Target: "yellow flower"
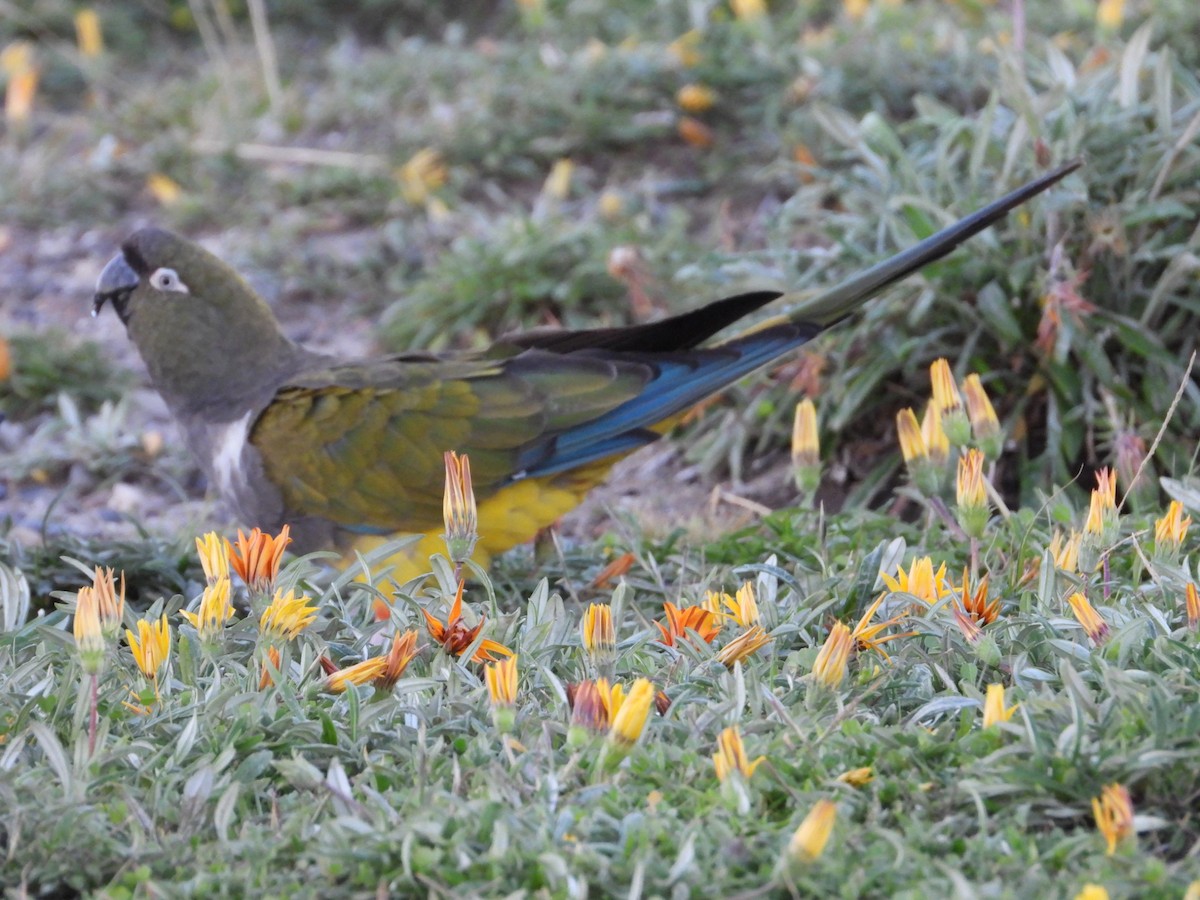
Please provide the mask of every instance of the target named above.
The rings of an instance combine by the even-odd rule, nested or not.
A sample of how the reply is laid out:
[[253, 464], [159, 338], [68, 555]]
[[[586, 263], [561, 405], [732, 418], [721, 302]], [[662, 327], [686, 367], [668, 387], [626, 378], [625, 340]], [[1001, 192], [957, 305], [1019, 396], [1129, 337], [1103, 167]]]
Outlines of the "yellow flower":
[[1075, 592], [1068, 597], [1068, 602], [1077, 620], [1093, 643], [1098, 645], [1106, 639], [1110, 630], [1107, 623], [1094, 608], [1083, 594], [1079, 592]]
[[373, 682], [380, 678], [386, 671], [388, 663], [387, 657], [380, 656], [366, 659], [347, 668], [336, 670], [328, 674], [324, 684], [325, 690], [334, 693], [343, 693], [349, 685], [361, 686], [369, 682]]
[[1188, 627], [1195, 632], [1200, 625], [1200, 593], [1197, 589], [1197, 585], [1193, 582], [1189, 582], [1186, 587], [1185, 592], [1185, 603], [1187, 622]]
[[581, 623], [581, 636], [584, 649], [597, 667], [606, 669], [612, 665], [615, 659], [616, 647], [616, 639], [610, 604], [589, 604]]
[[705, 643], [711, 643], [721, 627], [714, 612], [701, 606], [694, 605], [680, 609], [668, 600], [664, 605], [666, 616], [665, 623], [656, 623], [661, 633], [661, 643], [672, 648], [678, 640], [689, 640], [688, 631], [695, 632]]
[[717, 659], [728, 668], [732, 669], [734, 665], [756, 652], [764, 646], [772, 642], [773, 638], [767, 635], [761, 626], [756, 624], [752, 626], [727, 644], [718, 652]]
[[413, 629], [401, 634], [395, 634], [389, 653], [384, 657], [385, 663], [384, 669], [375, 680], [375, 686], [382, 691], [391, 691], [402, 676], [407, 667], [416, 654], [417, 631]]
[[900, 565], [895, 578], [881, 571], [880, 576], [890, 591], [894, 593], [907, 593], [932, 606], [953, 591], [945, 579], [946, 565], [943, 561], [935, 573], [930, 556], [925, 556], [912, 561], [907, 573]]
[[93, 8], [85, 7], [75, 14], [74, 21], [80, 55], [86, 58], [96, 58], [103, 52], [103, 37], [98, 15]]
[[764, 17], [767, 12], [765, 0], [730, 0], [730, 6], [737, 19], [744, 21], [755, 21]]
[[284, 525], [279, 534], [274, 537], [264, 533], [256, 526], [247, 537], [239, 528], [236, 547], [226, 542], [230, 563], [234, 570], [248, 587], [257, 594], [266, 595], [273, 593], [284, 549], [291, 542], [289, 525]]
[[676, 102], [684, 111], [693, 114], [705, 112], [714, 106], [716, 99], [716, 93], [711, 89], [701, 84], [687, 84], [680, 88], [676, 95]]
[[138, 619], [137, 624], [137, 634], [127, 628], [125, 635], [136, 664], [145, 677], [157, 682], [158, 672], [166, 663], [169, 657], [171, 645], [171, 635], [167, 617], [164, 613], [157, 622], [153, 623], [145, 619]]
[[853, 769], [847, 771], [838, 776], [837, 781], [848, 784], [854, 787], [862, 787], [869, 783], [873, 777], [873, 772], [872, 767], [861, 767]]
[[792, 861], [800, 863], [810, 863], [821, 856], [833, 830], [837, 814], [837, 805], [829, 800], [823, 799], [817, 802], [791, 837], [788, 848], [788, 856]]
[[796, 405], [793, 426], [791, 450], [793, 472], [798, 489], [805, 494], [809, 494], [816, 490], [820, 483], [821, 468], [819, 442], [815, 407], [811, 399], [806, 398]]
[[897, 413], [897, 432], [902, 454], [906, 463], [910, 464], [915, 461], [928, 459], [928, 453], [919, 423], [914, 412], [911, 408], [906, 408]]
[[1020, 704], [1015, 704], [1011, 707], [1005, 706], [1005, 689], [1003, 685], [998, 683], [988, 684], [983, 710], [983, 728], [987, 729], [998, 724], [1009, 721]]
[[230, 575], [229, 553], [228, 542], [219, 537], [215, 532], [209, 532], [201, 538], [196, 538], [196, 548], [208, 585], [213, 584], [221, 578], [229, 579]]
[[748, 780], [765, 757], [761, 755], [752, 761], [748, 760], [738, 726], [734, 725], [724, 729], [717, 738], [718, 750], [713, 756], [714, 767], [719, 781], [725, 781], [732, 772], [737, 771], [743, 779]]
[[0, 54], [0, 68], [7, 77], [5, 100], [5, 118], [15, 126], [23, 125], [30, 117], [40, 75], [32, 43], [25, 41], [15, 41], [7, 46]]
[[986, 456], [993, 459], [999, 456], [1003, 446], [1002, 436], [998, 417], [977, 373], [967, 375], [963, 385], [968, 413], [975, 440]]
[[609, 742], [620, 746], [629, 747], [636, 743], [642, 733], [651, 708], [655, 700], [655, 690], [652, 683], [646, 678], [637, 678], [627, 696], [620, 689], [620, 685], [614, 686], [611, 701], [611, 722], [609, 732]]
[[514, 655], [489, 664], [485, 668], [485, 679], [488, 690], [490, 701], [493, 707], [504, 706], [512, 706], [515, 702], [518, 678], [517, 666], [518, 656]]
[[1191, 517], [1183, 518], [1183, 506], [1178, 500], [1172, 500], [1165, 515], [1155, 521], [1155, 555], [1161, 558], [1174, 559], [1180, 550], [1192, 520]]
[[1110, 856], [1114, 854], [1119, 843], [1124, 839], [1132, 835], [1134, 830], [1134, 812], [1132, 802], [1127, 789], [1119, 783], [1113, 783], [1102, 788], [1100, 797], [1091, 799], [1096, 826], [1107, 842], [1106, 854]]
[[1097, 6], [1096, 19], [1097, 23], [1102, 29], [1111, 30], [1119, 29], [1124, 19], [1124, 0], [1101, 0]]
[[1074, 900], [1109, 900], [1109, 893], [1103, 886], [1092, 883], [1088, 883], [1076, 894]]
[[179, 202], [183, 195], [183, 189], [179, 183], [166, 174], [159, 172], [153, 172], [146, 177], [146, 187], [150, 194], [163, 206], [172, 206]]
[[[449, 654], [461, 657], [474, 642], [485, 624], [485, 618], [481, 616], [479, 622], [473, 627], [469, 627], [462, 618], [462, 606], [464, 583], [460, 580], [455, 597], [445, 622], [436, 618], [426, 611], [422, 609], [431, 637]], [[492, 662], [500, 656], [512, 656], [512, 651], [495, 641], [486, 638], [480, 644], [471, 658], [472, 662]]]
[[466, 454], [460, 455], [450, 450], [444, 454], [445, 470], [445, 487], [443, 501], [443, 514], [448, 555], [453, 562], [461, 564], [471, 557], [478, 537], [478, 520], [476, 503], [472, 485], [469, 459]]
[[1068, 539], [1064, 543], [1061, 532], [1056, 530], [1053, 536], [1049, 547], [1049, 551], [1055, 562], [1056, 568], [1065, 573], [1073, 574], [1078, 571], [1079, 554], [1081, 546], [1082, 533], [1072, 530]]
[[977, 539], [983, 536], [989, 516], [989, 508], [983, 473], [984, 453], [976, 448], [970, 448], [959, 458], [957, 476], [957, 507], [959, 524], [968, 536]]
[[682, 35], [667, 46], [667, 51], [683, 68], [690, 68], [696, 66], [703, 58], [697, 48], [703, 38], [700, 31], [693, 29]]
[[733, 599], [727, 594], [721, 594], [721, 603], [730, 610], [727, 616], [733, 619], [739, 626], [746, 628], [759, 623], [760, 617], [752, 582], [747, 581], [736, 591], [736, 595]]
[[216, 640], [221, 634], [225, 624], [235, 613], [230, 600], [230, 579], [224, 578], [206, 587], [202, 595], [196, 612], [181, 610], [181, 614], [196, 630], [201, 640], [207, 643]]
[[575, 165], [569, 158], [561, 158], [555, 161], [543, 185], [542, 194], [551, 200], [560, 201], [567, 199], [570, 192], [570, 187]]
[[944, 466], [949, 458], [949, 452], [950, 440], [944, 428], [943, 415], [937, 404], [932, 402], [927, 404], [921, 425], [922, 435], [927, 453], [931, 462], [940, 468]]
[[427, 147], [418, 151], [394, 173], [399, 184], [401, 195], [406, 202], [415, 206], [424, 205], [432, 199], [433, 192], [445, 184], [447, 177], [447, 170], [438, 151]]
[[940, 416], [941, 423], [949, 442], [957, 446], [962, 446], [968, 443], [970, 436], [970, 423], [948, 361], [944, 358], [939, 358], [931, 364], [931, 375], [933, 404]]
[[114, 570], [110, 568], [102, 568], [97, 566], [94, 570], [93, 582], [90, 588], [95, 602], [102, 635], [106, 641], [112, 640], [118, 634], [123, 623], [123, 617], [126, 587], [124, 573], [122, 572], [119, 593], [116, 587]]
[[869, 8], [870, 0], [842, 0], [843, 9], [847, 17], [853, 22], [859, 22], [864, 18]]
[[1116, 487], [1115, 471], [1104, 467], [1097, 472], [1097, 486], [1092, 492], [1088, 514], [1084, 530], [1085, 534], [1103, 537], [1116, 522], [1117, 514], [1115, 499]]
[[303, 630], [314, 621], [317, 615], [317, 608], [307, 596], [296, 597], [293, 591], [289, 590], [286, 594], [277, 588], [271, 603], [263, 612], [260, 618], [260, 632], [270, 640], [281, 641], [292, 640]]
[[74, 637], [84, 671], [89, 674], [96, 675], [103, 669], [106, 646], [106, 642], [102, 631], [98, 600], [94, 588], [85, 586], [78, 590], [73, 625]]
[[880, 594], [865, 612], [851, 632], [856, 648], [860, 650], [873, 650], [881, 655], [886, 659], [891, 659], [881, 646], [883, 643], [903, 637], [912, 636], [915, 632], [896, 633], [882, 637], [877, 637], [880, 633], [903, 619], [903, 615], [899, 615], [883, 621], [871, 623], [875, 614], [888, 594], [886, 592]]
[[1195, 880], [1191, 882], [1186, 890], [1182, 900], [1200, 900], [1200, 880]]
[[849, 657], [855, 646], [855, 641], [850, 628], [841, 622], [835, 622], [829, 636], [816, 657], [813, 668], [813, 675], [818, 682], [830, 689], [836, 689], [845, 678]]

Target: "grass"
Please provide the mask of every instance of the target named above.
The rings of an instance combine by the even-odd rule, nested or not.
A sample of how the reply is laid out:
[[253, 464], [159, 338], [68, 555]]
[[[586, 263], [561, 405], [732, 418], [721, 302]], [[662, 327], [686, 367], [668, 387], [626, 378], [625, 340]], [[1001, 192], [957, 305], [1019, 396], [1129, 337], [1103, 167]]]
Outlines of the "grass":
[[[1171, 554], [1153, 536], [1167, 493], [1200, 515], [1194, 476], [1198, 389], [1189, 362], [1200, 316], [1195, 267], [1197, 82], [1194, 3], [1128, 4], [1124, 24], [1097, 26], [1092, 3], [1032, 7], [1020, 55], [1004, 10], [967, 4], [872, 4], [862, 22], [832, 3], [771, 8], [764, 19], [740, 18], [723, 4], [520, 4], [452, 22], [419, 7], [339, 15], [322, 3], [271, 5], [283, 94], [270, 97], [248, 19], [238, 7], [203, 40], [191, 15], [223, 4], [176, 4], [151, 24], [104, 10], [106, 54], [81, 60], [72, 33], [73, 4], [41, 0], [0, 24], [0, 45], [31, 39], [42, 71], [35, 115], [0, 134], [1, 198], [15, 230], [111, 227], [113, 243], [146, 218], [220, 241], [272, 298], [380, 319], [390, 348], [476, 346], [513, 327], [629, 322], [765, 283], [808, 292], [909, 243], [1030, 174], [1039, 145], [1056, 161], [1083, 153], [1084, 172], [810, 346], [796, 361], [731, 389], [675, 437], [702, 471], [751, 480], [784, 457], [798, 389], [816, 399], [825, 447], [824, 510], [794, 505], [728, 536], [651, 538], [630, 521], [616, 534], [540, 556], [519, 550], [471, 577], [467, 617], [520, 656], [512, 731], [500, 733], [479, 666], [434, 645], [421, 610], [444, 618], [454, 583], [443, 559], [424, 582], [396, 586], [377, 558], [340, 575], [312, 559], [291, 560], [278, 582], [314, 598], [320, 616], [284, 649], [272, 687], [259, 687], [265, 649], [249, 590], [237, 588], [238, 613], [209, 646], [177, 615], [205, 592], [190, 533], [108, 543], [48, 530], [43, 545], [0, 542], [0, 882], [20, 895], [605, 895], [1074, 897], [1089, 882], [1117, 897], [1180, 897], [1200, 876], [1196, 759], [1200, 650], [1183, 598], [1196, 577], [1195, 531]], [[177, 459], [149, 459], [117, 399], [130, 383], [100, 350], [44, 333], [11, 337], [13, 373], [0, 387], [2, 410], [28, 439], [1, 447], [4, 484], [63, 486], [80, 468], [98, 483], [188, 480]], [[925, 405], [929, 362], [982, 374], [1008, 440], [991, 477], [1002, 500], [974, 547], [904, 478], [891, 424], [899, 408]], [[627, 686], [645, 676], [671, 700], [617, 765], [607, 735], [573, 732], [566, 687], [609, 670], [584, 648], [578, 624], [590, 602], [611, 603], [619, 643], [611, 675]], [[77, 590], [94, 564], [117, 566], [130, 580], [125, 624], [166, 613], [175, 641], [155, 697], [122, 638], [108, 642], [95, 698], [69, 631]], [[752, 583], [771, 645], [730, 669], [714, 657], [742, 628], [728, 619], [714, 642], [659, 642], [664, 601], [684, 606]], [[879, 578], [924, 557], [988, 578], [1001, 612], [974, 644], [954, 625], [954, 592], [928, 601], [888, 590]], [[1107, 569], [1054, 560], [1053, 533], [1084, 527], [1094, 469], [1116, 464], [1121, 493], [1153, 444], [1140, 486], [1100, 545]], [[321, 656], [342, 667], [378, 654], [409, 628], [422, 646], [393, 690], [328, 693]], [[881, 592], [888, 634], [914, 633], [854, 654], [845, 679], [824, 685], [818, 655], [836, 620], [852, 626]], [[1136, 829], [1108, 856], [1090, 802], [1115, 782], [1131, 792]], [[788, 849], [798, 826], [821, 799], [838, 805], [831, 842], [806, 863]], [[737, 724], [757, 771], [720, 783], [711, 761], [721, 729]], [[689, 83], [711, 87], [717, 102], [681, 131], [677, 91]], [[1019, 708], [1005, 724], [982, 727], [983, 696], [996, 683]], [[1091, 640], [1065, 600], [1083, 590], [1111, 630]], [[634, 564], [615, 585], [592, 586], [602, 565], [628, 551]], [[873, 779], [857, 789], [838, 776], [864, 766]]]

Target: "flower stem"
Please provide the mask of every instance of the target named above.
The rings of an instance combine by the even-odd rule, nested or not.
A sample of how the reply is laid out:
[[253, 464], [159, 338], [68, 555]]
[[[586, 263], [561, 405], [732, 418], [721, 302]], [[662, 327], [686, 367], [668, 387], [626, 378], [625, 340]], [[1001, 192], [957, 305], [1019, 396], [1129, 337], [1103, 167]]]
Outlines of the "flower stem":
[[89, 724], [88, 735], [88, 751], [89, 759], [94, 753], [97, 727], [98, 725], [98, 672], [91, 675], [91, 690]]

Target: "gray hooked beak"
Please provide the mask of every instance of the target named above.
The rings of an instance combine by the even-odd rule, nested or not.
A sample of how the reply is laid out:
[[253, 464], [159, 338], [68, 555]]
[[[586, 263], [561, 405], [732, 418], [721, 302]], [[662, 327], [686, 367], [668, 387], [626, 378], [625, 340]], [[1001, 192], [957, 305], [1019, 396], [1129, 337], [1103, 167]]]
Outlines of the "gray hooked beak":
[[118, 254], [107, 263], [98, 280], [94, 297], [92, 315], [96, 316], [106, 301], [111, 301], [114, 309], [124, 323], [126, 319], [126, 304], [131, 293], [139, 285], [139, 277], [129, 264], [123, 254]]

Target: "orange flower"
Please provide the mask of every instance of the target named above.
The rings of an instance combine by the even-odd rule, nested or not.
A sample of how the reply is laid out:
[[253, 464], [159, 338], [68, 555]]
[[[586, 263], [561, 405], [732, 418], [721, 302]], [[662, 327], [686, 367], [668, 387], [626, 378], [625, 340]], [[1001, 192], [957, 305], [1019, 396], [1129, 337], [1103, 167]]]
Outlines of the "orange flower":
[[965, 612], [969, 613], [979, 625], [991, 624], [997, 619], [1000, 603], [999, 597], [989, 602], [989, 576], [985, 575], [975, 586], [973, 591], [970, 583], [969, 572], [964, 567], [962, 584], [960, 590], [960, 601]]
[[1187, 624], [1190, 629], [1194, 631], [1200, 626], [1200, 593], [1195, 582], [1189, 582], [1186, 587], [1185, 592], [1185, 603], [1187, 620]]
[[714, 612], [699, 606], [694, 605], [681, 609], [669, 601], [663, 604], [666, 615], [666, 624], [656, 623], [662, 635], [661, 641], [665, 646], [675, 647], [677, 639], [688, 640], [688, 630], [694, 631], [704, 642], [711, 643], [721, 627]]
[[[261, 666], [261, 671], [260, 680], [258, 688], [261, 692], [274, 683], [273, 679], [272, 670], [264, 661]], [[273, 645], [268, 647], [267, 652], [267, 657], [274, 668], [277, 672], [281, 664], [281, 655], [278, 647]]]
[[1110, 629], [1107, 623], [1094, 608], [1083, 594], [1078, 591], [1068, 597], [1068, 602], [1077, 620], [1093, 643], [1098, 645], [1106, 639], [1109, 633]]
[[608, 729], [610, 718], [611, 690], [607, 679], [600, 678], [595, 680], [588, 679], [567, 687], [568, 702], [572, 710], [571, 723], [573, 728], [581, 728], [601, 733]]
[[751, 655], [764, 646], [772, 642], [773, 638], [766, 634], [760, 624], [752, 626], [747, 630], [724, 646], [717, 655], [717, 659], [728, 668], [732, 669], [735, 664]]
[[255, 592], [263, 595], [272, 593], [284, 550], [291, 541], [290, 526], [284, 525], [278, 536], [272, 537], [256, 527], [247, 538], [239, 528], [236, 547], [226, 542], [231, 565], [242, 581]]
[[[486, 621], [482, 615], [477, 625], [470, 627], [462, 620], [462, 603], [464, 583], [460, 580], [455, 598], [445, 622], [436, 618], [426, 611], [422, 609], [431, 637], [449, 654], [460, 657], [475, 641]], [[484, 639], [471, 657], [472, 662], [492, 662], [502, 656], [512, 656], [512, 651], [497, 642]]]
[[371, 657], [344, 669], [336, 669], [329, 674], [325, 682], [325, 689], [333, 693], [343, 693], [350, 684], [358, 686], [375, 681], [383, 675], [387, 667], [387, 657]]
[[382, 672], [375, 680], [375, 686], [382, 691], [390, 691], [400, 679], [416, 653], [417, 632], [415, 629], [394, 636], [390, 650], [385, 658], [385, 666]]
[[443, 517], [449, 558], [458, 565], [471, 557], [478, 538], [478, 515], [471, 477], [469, 456], [449, 451], [444, 454], [445, 476], [445, 486], [443, 500]]
[[124, 573], [122, 572], [119, 593], [116, 587], [114, 570], [110, 568], [103, 569], [97, 565], [94, 571], [93, 583], [91, 589], [95, 598], [102, 633], [106, 641], [112, 640], [119, 632], [122, 625], [126, 590]]
[[1120, 841], [1134, 834], [1134, 812], [1131, 799], [1127, 789], [1119, 783], [1113, 783], [1102, 788], [1100, 797], [1092, 799], [1093, 812], [1097, 827], [1106, 841], [1107, 845], [1106, 855], [1113, 856]]

